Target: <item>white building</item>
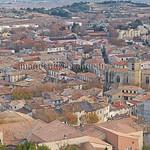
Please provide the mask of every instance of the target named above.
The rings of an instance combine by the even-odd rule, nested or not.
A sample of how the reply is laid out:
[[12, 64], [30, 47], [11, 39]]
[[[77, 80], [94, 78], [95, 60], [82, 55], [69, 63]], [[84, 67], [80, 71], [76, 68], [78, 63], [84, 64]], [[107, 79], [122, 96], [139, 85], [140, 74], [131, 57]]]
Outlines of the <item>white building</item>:
[[63, 47], [51, 47], [53, 48], [48, 48], [47, 51], [47, 53], [54, 53], [61, 52], [65, 51], [65, 48]]

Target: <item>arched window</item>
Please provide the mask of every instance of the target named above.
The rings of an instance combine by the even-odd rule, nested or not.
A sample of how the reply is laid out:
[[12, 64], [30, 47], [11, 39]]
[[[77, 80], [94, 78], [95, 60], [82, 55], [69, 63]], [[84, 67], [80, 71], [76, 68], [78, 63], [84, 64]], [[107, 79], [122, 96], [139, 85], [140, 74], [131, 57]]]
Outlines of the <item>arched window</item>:
[[128, 80], [129, 80], [127, 75], [127, 80], [126, 79], [127, 85], [129, 81]]
[[106, 81], [108, 84], [109, 80], [109, 74], [110, 73], [106, 72]]
[[149, 77], [147, 75], [146, 80], [146, 84], [149, 84], [150, 80], [149, 82]]
[[117, 83], [120, 83], [120, 76], [117, 76], [117, 80], [116, 78]]

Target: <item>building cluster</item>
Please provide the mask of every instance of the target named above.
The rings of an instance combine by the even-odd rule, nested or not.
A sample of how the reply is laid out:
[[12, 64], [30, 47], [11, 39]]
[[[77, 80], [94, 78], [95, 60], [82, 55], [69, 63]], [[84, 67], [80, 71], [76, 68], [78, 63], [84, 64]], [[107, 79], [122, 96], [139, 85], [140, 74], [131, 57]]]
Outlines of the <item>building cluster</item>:
[[[79, 3], [81, 11], [74, 11], [69, 17], [65, 17], [43, 13], [43, 9], [18, 9], [15, 11], [9, 8], [5, 10], [0, 10], [1, 17], [0, 26], [0, 142], [7, 146], [13, 147], [26, 141], [48, 146], [52, 150], [59, 150], [66, 145], [75, 145], [82, 150], [142, 150], [144, 144], [149, 144], [150, 120], [150, 27], [149, 15], [150, 5], [121, 1], [123, 2], [85, 3]], [[63, 8], [58, 8], [65, 10], [70, 6]], [[86, 7], [90, 10], [81, 10]], [[4, 11], [7, 12], [5, 17]], [[15, 13], [18, 18], [14, 17]]]

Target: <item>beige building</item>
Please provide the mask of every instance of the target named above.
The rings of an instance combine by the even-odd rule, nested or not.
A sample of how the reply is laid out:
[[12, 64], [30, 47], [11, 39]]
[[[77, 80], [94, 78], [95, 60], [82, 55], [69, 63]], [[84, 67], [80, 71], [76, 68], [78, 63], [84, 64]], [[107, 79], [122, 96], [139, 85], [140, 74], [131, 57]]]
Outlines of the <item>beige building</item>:
[[84, 101], [82, 102], [76, 102], [64, 105], [64, 106], [61, 108], [67, 112], [72, 112], [77, 116], [78, 120], [78, 125], [86, 123], [85, 122], [81, 120], [83, 119], [84, 120], [85, 115], [92, 114], [96, 114], [98, 116], [99, 122], [104, 122], [108, 120], [109, 112], [110, 112], [110, 108], [109, 104], [105, 103], [106, 102], [96, 103], [91, 103]]
[[105, 133], [105, 141], [109, 142], [113, 147], [114, 150], [142, 150], [143, 144], [143, 132], [141, 128], [136, 124], [132, 118], [126, 118], [126, 119], [110, 121], [103, 124], [97, 124], [97, 126], [101, 131]]
[[140, 26], [136, 29], [132, 29], [124, 30], [118, 30], [119, 35], [118, 38], [121, 39], [132, 39], [136, 37], [140, 37], [141, 35], [145, 35], [150, 31], [142, 26]]
[[98, 81], [96, 82], [100, 81], [99, 77], [94, 73], [88, 72], [84, 73], [78, 73], [77, 76], [78, 79], [84, 81], [89, 82], [93, 82]]
[[14, 83], [15, 82], [23, 80], [27, 78], [27, 73], [24, 71], [17, 71], [15, 72], [11, 72], [4, 75], [4, 77], [6, 81]]

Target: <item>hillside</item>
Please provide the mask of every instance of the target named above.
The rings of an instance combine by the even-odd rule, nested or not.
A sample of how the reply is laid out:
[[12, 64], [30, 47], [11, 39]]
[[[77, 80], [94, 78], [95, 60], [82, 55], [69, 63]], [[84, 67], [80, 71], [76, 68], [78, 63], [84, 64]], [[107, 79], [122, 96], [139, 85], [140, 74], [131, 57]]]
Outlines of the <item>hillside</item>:
[[[14, 8], [12, 7], [18, 8], [37, 7], [42, 7], [51, 8], [58, 7], [71, 4], [75, 2], [77, 3], [78, 2], [85, 2], [90, 1], [88, 2], [92, 1], [93, 3], [93, 0], [0, 0], [0, 7], [3, 8], [1, 7], [10, 8]], [[143, 0], [142, 3], [149, 3], [150, 5], [150, 1], [148, 0]], [[95, 0], [95, 2], [103, 2], [104, 0]], [[142, 2], [139, 0], [131, 0], [134, 2]], [[109, 0], [106, 0], [107, 1]]]

